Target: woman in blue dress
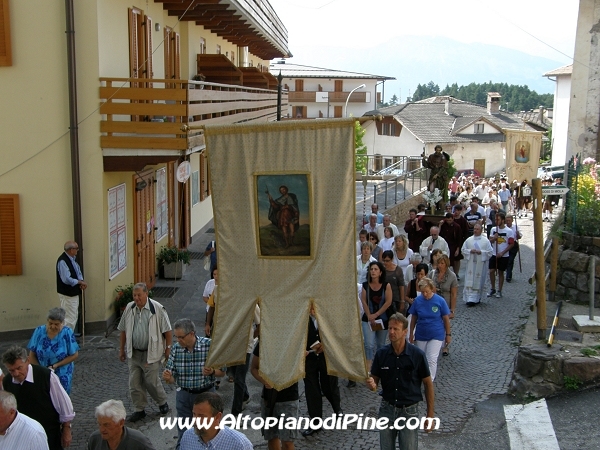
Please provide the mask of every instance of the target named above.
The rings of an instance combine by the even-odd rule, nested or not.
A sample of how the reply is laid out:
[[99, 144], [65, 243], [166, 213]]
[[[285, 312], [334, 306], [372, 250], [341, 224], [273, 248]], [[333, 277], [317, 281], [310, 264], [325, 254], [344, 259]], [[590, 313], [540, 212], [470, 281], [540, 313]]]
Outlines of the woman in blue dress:
[[36, 328], [28, 345], [30, 363], [44, 366], [54, 371], [66, 392], [70, 395], [74, 366], [74, 361], [78, 356], [78, 352], [79, 348], [72, 330], [68, 327], [64, 327], [65, 311], [63, 308], [53, 308], [48, 312], [47, 324]]

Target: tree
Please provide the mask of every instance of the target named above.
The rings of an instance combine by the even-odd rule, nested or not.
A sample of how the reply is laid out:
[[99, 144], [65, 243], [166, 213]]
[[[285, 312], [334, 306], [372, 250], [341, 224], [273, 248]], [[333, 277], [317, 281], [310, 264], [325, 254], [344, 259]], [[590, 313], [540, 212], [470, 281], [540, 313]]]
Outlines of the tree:
[[389, 106], [394, 106], [398, 105], [398, 97], [394, 94], [389, 101]]
[[356, 172], [360, 172], [366, 175], [367, 157], [367, 147], [363, 142], [363, 138], [366, 132], [366, 131], [361, 125], [358, 119], [355, 123], [354, 138], [355, 136], [355, 151], [356, 155], [355, 160], [355, 166]]

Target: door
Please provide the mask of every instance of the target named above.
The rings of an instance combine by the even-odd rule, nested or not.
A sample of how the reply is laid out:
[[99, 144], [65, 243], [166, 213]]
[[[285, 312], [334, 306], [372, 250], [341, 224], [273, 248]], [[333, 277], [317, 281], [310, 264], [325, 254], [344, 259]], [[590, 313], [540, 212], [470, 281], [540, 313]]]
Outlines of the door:
[[478, 172], [479, 176], [484, 177], [485, 175], [485, 159], [474, 159], [474, 169]]
[[148, 289], [153, 287], [155, 283], [155, 269], [156, 265], [155, 260], [155, 201], [154, 170], [149, 170], [133, 176], [134, 199], [134, 220], [135, 258], [134, 267], [135, 277], [134, 282], [146, 282]]

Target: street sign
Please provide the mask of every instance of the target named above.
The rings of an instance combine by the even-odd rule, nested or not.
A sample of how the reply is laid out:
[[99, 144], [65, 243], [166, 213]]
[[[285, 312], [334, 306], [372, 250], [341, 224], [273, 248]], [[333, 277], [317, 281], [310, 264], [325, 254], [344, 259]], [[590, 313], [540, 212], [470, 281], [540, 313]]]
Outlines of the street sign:
[[542, 195], [562, 195], [566, 194], [569, 190], [570, 189], [566, 186], [542, 186]]

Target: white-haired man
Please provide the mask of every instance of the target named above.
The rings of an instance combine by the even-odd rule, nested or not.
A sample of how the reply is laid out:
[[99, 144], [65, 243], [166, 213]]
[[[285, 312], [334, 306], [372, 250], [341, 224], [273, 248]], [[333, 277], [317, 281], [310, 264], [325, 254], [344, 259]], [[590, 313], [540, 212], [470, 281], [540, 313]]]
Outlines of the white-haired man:
[[95, 415], [99, 429], [91, 434], [88, 440], [87, 446], [87, 450], [119, 449], [136, 450], [154, 450], [155, 448], [146, 436], [138, 430], [132, 429], [124, 426], [126, 415], [127, 413], [122, 401], [111, 399], [97, 406], [95, 410]]
[[436, 249], [440, 249], [445, 255], [449, 255], [450, 253], [449, 247], [447, 242], [444, 238], [439, 235], [440, 231], [439, 227], [433, 226], [430, 230], [430, 237], [424, 239], [420, 246], [420, 253], [423, 259], [423, 262], [430, 262], [430, 256], [432, 251]]
[[381, 240], [385, 237], [384, 235], [384, 231], [385, 227], [390, 227], [392, 228], [393, 236], [396, 236], [400, 234], [399, 230], [395, 224], [391, 223], [391, 217], [388, 213], [383, 216], [383, 220], [382, 224], [378, 224], [376, 228], [376, 231], [379, 238], [379, 240]]
[[17, 411], [17, 402], [15, 397], [12, 393], [5, 391], [0, 391], [0, 449], [39, 450], [49, 450], [46, 434], [40, 423], [32, 419], [26, 415]]

